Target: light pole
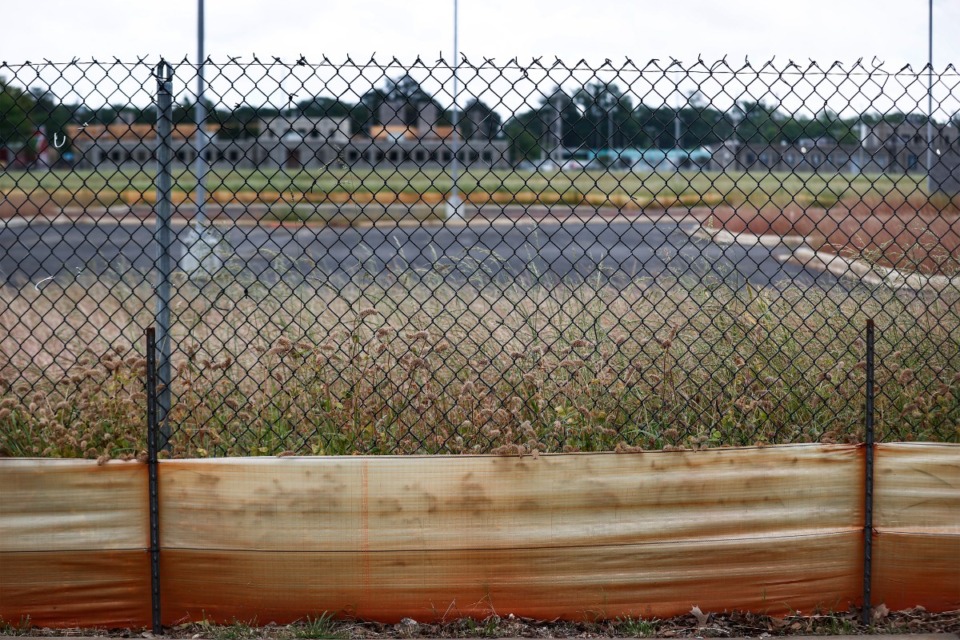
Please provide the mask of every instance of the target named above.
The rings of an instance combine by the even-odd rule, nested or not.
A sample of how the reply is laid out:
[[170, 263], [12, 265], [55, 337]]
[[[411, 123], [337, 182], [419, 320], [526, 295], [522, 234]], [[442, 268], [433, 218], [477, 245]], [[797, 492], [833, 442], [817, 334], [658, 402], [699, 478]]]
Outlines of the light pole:
[[195, 120], [197, 129], [196, 154], [194, 169], [196, 180], [196, 209], [195, 226], [204, 226], [206, 222], [204, 214], [205, 194], [205, 180], [206, 166], [203, 154], [207, 145], [206, 134], [204, 127], [206, 118], [205, 107], [203, 99], [205, 89], [204, 74], [204, 33], [205, 29], [204, 6], [204, 0], [198, 0], [198, 34], [197, 38], [198, 48], [197, 85], [195, 112]]
[[204, 0], [198, 0], [198, 56], [196, 102], [194, 112], [196, 127], [196, 156], [194, 164], [194, 172], [196, 181], [195, 214], [193, 222], [181, 240], [185, 248], [185, 252], [179, 263], [180, 268], [192, 278], [202, 281], [212, 278], [223, 265], [222, 260], [218, 254], [218, 247], [222, 250], [220, 238], [210, 229], [204, 213], [206, 194], [204, 181], [207, 167], [204, 155], [207, 144], [207, 137], [205, 129], [206, 111], [204, 100], [205, 83], [204, 78]]
[[607, 146], [608, 150], [612, 151], [613, 147], [613, 109], [608, 111], [608, 127]]
[[458, 126], [459, 122], [458, 101], [459, 90], [458, 77], [458, 60], [459, 56], [458, 41], [458, 0], [453, 0], [453, 59], [453, 130], [451, 136], [452, 158], [451, 169], [452, 187], [451, 194], [447, 203], [447, 219], [454, 218], [463, 219], [463, 202], [460, 196], [458, 187], [459, 161], [458, 157], [459, 149]]
[[677, 108], [674, 121], [674, 128], [675, 148], [682, 149], [681, 128], [681, 112], [683, 104], [682, 96], [683, 95], [680, 89], [680, 85], [682, 81], [681, 77], [674, 85], [679, 96]]
[[561, 96], [562, 92], [558, 84], [556, 91], [551, 96], [550, 101], [552, 108], [551, 113], [554, 117], [550, 124], [551, 138], [552, 146], [549, 158], [555, 169], [562, 165], [563, 157], [563, 118], [564, 100]]

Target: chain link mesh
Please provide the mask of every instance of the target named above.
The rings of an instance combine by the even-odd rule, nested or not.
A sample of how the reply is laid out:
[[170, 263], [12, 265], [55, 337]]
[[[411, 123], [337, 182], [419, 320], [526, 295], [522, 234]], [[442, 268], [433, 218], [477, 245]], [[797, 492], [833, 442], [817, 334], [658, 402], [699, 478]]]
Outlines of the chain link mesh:
[[[387, 453], [521, 453], [861, 441], [865, 419], [864, 327], [868, 317], [877, 320], [877, 439], [960, 441], [960, 269], [960, 152], [956, 71], [888, 71], [879, 66], [670, 63], [469, 62], [340, 62], [272, 59], [204, 63], [204, 100], [196, 106], [198, 65], [173, 64], [169, 113], [162, 110], [163, 67], [150, 61], [3, 64], [0, 77], [0, 455], [134, 457], [145, 449], [144, 329], [158, 324], [169, 336], [169, 382], [161, 409], [168, 456]], [[162, 228], [172, 232], [169, 274], [162, 264]]]

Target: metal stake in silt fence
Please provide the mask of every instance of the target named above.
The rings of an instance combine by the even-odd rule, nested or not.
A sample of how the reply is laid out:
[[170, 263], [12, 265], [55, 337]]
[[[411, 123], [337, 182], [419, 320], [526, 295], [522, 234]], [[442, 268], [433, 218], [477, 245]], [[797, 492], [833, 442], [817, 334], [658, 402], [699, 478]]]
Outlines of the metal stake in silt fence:
[[158, 418], [160, 426], [160, 448], [168, 449], [171, 435], [168, 416], [171, 404], [170, 321], [170, 311], [173, 232], [171, 226], [172, 205], [171, 196], [172, 186], [171, 163], [172, 156], [171, 141], [172, 119], [172, 85], [173, 71], [171, 65], [164, 60], [156, 66], [157, 92], [157, 171], [156, 184], [157, 192], [155, 237], [157, 249], [156, 264], [157, 274], [155, 319], [158, 351]]
[[873, 319], [868, 319], [866, 330], [866, 396], [865, 419], [866, 423], [865, 446], [865, 500], [863, 578], [863, 597], [862, 620], [864, 625], [870, 625], [872, 608], [871, 599], [872, 567], [874, 463], [874, 354], [875, 328]]
[[150, 564], [151, 586], [151, 612], [152, 630], [156, 635], [162, 632], [160, 604], [160, 573], [158, 467], [158, 446], [159, 426], [157, 409], [158, 405], [156, 331], [151, 327], [146, 330], [146, 352], [147, 367], [146, 384], [147, 406], [147, 445], [149, 520]]

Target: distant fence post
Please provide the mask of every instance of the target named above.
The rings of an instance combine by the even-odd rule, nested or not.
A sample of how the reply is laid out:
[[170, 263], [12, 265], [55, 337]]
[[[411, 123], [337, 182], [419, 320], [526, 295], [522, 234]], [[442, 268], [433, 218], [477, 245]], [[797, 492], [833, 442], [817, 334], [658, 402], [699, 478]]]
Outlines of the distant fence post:
[[172, 119], [172, 83], [173, 71], [170, 64], [162, 59], [156, 68], [157, 90], [157, 140], [156, 157], [157, 167], [156, 186], [157, 194], [155, 214], [156, 218], [155, 237], [157, 248], [156, 264], [158, 281], [156, 287], [156, 307], [155, 320], [159, 353], [158, 374], [159, 393], [158, 398], [158, 419], [160, 426], [160, 448], [169, 449], [170, 436], [169, 411], [171, 406], [170, 315], [172, 256], [173, 233], [171, 227], [172, 206], [171, 197], [172, 187], [171, 164], [172, 158], [171, 141]]
[[867, 319], [866, 334], [866, 361], [865, 452], [865, 501], [863, 575], [863, 593], [862, 624], [870, 626], [872, 606], [871, 600], [872, 562], [874, 463], [874, 354], [875, 330], [874, 319]]
[[153, 633], [159, 635], [162, 631], [160, 603], [159, 522], [158, 469], [158, 411], [156, 344], [156, 331], [151, 327], [146, 330], [146, 356], [147, 364], [146, 379], [147, 413], [148, 485], [150, 546], [151, 602], [151, 620]]

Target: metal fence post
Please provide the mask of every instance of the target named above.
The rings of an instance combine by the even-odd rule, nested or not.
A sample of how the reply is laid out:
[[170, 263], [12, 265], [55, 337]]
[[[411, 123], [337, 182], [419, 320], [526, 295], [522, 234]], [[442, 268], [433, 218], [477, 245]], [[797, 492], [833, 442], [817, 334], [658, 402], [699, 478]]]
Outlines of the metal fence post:
[[869, 626], [871, 622], [872, 544], [873, 528], [874, 452], [874, 354], [875, 328], [873, 319], [868, 319], [866, 330], [866, 400], [865, 469], [865, 495], [864, 544], [863, 597], [862, 620], [863, 624]]
[[172, 256], [173, 233], [171, 227], [172, 206], [171, 197], [172, 186], [171, 165], [172, 154], [171, 145], [172, 115], [172, 81], [173, 71], [170, 64], [163, 60], [156, 66], [157, 92], [157, 147], [156, 151], [157, 173], [156, 179], [157, 199], [155, 212], [156, 220], [155, 237], [157, 245], [156, 265], [157, 269], [156, 302], [155, 320], [159, 353], [158, 374], [159, 393], [158, 398], [158, 421], [160, 425], [160, 448], [169, 450], [171, 434], [168, 415], [171, 406], [170, 315]]
[[149, 521], [151, 592], [151, 620], [153, 633], [159, 635], [162, 631], [160, 601], [160, 565], [158, 474], [158, 424], [157, 403], [156, 333], [154, 327], [149, 327], [146, 332], [147, 345], [146, 350], [147, 369], [146, 376], [147, 416], [147, 446]]

